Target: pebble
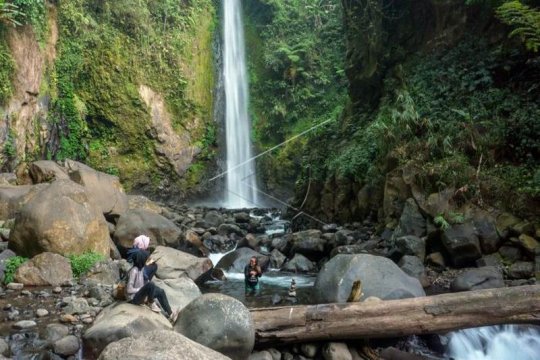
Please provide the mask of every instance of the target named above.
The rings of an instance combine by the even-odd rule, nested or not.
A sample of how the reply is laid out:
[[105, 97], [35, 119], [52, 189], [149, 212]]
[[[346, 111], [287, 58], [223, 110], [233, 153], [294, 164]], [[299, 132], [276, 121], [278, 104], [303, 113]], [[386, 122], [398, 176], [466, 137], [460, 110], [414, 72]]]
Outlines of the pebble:
[[48, 310], [44, 309], [40, 309], [42, 308], [36, 310], [36, 315], [39, 317], [43, 317], [49, 315], [49, 314]]
[[10, 321], [14, 321], [14, 320], [18, 319], [19, 315], [20, 314], [18, 310], [14, 310], [8, 313], [8, 318]]
[[20, 290], [24, 288], [24, 284], [20, 283], [15, 283], [13, 282], [6, 285], [7, 289], [12, 290]]
[[73, 335], [69, 335], [59, 340], [54, 343], [54, 352], [61, 355], [65, 356], [74, 355], [78, 351], [80, 346], [79, 341], [77, 337]]
[[21, 293], [21, 295], [28, 296], [32, 296], [32, 293], [30, 291], [26, 290], [22, 290]]
[[37, 326], [37, 324], [35, 321], [29, 320], [23, 320], [13, 324], [13, 326], [12, 327], [16, 329], [27, 329], [32, 328]]
[[64, 314], [60, 316], [60, 321], [64, 323], [76, 323], [78, 322], [78, 318], [76, 316], [68, 314]]
[[53, 293], [58, 294], [62, 292], [62, 288], [58, 286], [53, 289]]
[[12, 308], [12, 304], [8, 304], [10, 303], [6, 304], [3, 308], [4, 311], [7, 311], [11, 309]]

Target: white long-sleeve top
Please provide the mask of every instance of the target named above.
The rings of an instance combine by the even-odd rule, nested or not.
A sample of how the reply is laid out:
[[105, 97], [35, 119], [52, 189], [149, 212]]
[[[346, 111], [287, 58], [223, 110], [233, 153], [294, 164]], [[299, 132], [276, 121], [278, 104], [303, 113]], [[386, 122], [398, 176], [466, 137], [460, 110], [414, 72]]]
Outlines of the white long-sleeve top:
[[128, 272], [127, 292], [127, 299], [132, 300], [134, 296], [144, 285], [144, 276], [143, 269], [139, 269], [135, 266]]

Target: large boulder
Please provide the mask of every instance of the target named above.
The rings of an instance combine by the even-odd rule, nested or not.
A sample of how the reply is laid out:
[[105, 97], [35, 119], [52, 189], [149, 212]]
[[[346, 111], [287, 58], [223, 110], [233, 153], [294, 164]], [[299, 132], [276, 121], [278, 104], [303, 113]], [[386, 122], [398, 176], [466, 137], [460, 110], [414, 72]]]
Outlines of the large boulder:
[[403, 211], [399, 220], [398, 225], [394, 232], [393, 237], [394, 240], [404, 236], [411, 235], [418, 237], [422, 237], [426, 235], [426, 221], [420, 212], [419, 208], [414, 199], [410, 198], [406, 200]]
[[163, 211], [162, 207], [153, 201], [142, 195], [127, 195], [128, 203], [128, 209], [130, 210], [139, 209], [148, 211], [156, 213], [161, 215]]
[[282, 268], [282, 270], [293, 272], [311, 272], [315, 270], [315, 264], [304, 256], [300, 254], [295, 254], [293, 258], [286, 263]]
[[119, 218], [114, 235], [114, 242], [126, 248], [132, 247], [134, 238], [141, 234], [145, 234], [151, 238], [150, 245], [152, 247], [160, 245], [176, 247], [179, 243], [180, 238], [182, 233], [179, 227], [173, 222], [165, 217], [153, 212], [140, 209], [137, 209], [128, 211]]
[[225, 356], [186, 337], [174, 331], [161, 330], [138, 336], [124, 338], [108, 345], [103, 351], [98, 359], [99, 360], [141, 359], [152, 360], [226, 360], [231, 358]]
[[443, 231], [442, 242], [449, 254], [452, 261], [455, 266], [460, 267], [469, 265], [481, 257], [480, 243], [477, 235], [476, 235], [474, 227], [469, 223], [455, 225]]
[[109, 233], [107, 224], [100, 210], [89, 201], [89, 195], [83, 187], [69, 180], [56, 180], [29, 200], [20, 210], [16, 218], [10, 237], [9, 247], [21, 256], [31, 257], [43, 252], [54, 252], [62, 255], [79, 254], [91, 251], [108, 256], [109, 252]]
[[53, 161], [47, 160], [40, 160], [34, 162], [30, 164], [29, 169], [29, 174], [34, 184], [49, 182], [56, 180], [70, 180], [66, 170]]
[[92, 326], [86, 330], [83, 336], [84, 348], [92, 356], [96, 358], [108, 344], [127, 337], [139, 335], [147, 336], [153, 332], [160, 330], [170, 330], [172, 327], [168, 320], [161, 314], [156, 313], [146, 307], [123, 302], [113, 304], [108, 307], [104, 308], [96, 318]]
[[41, 184], [37, 185], [6, 186], [0, 186], [0, 220], [5, 220], [14, 218], [22, 207], [35, 195], [48, 186], [47, 184]]
[[315, 295], [319, 303], [346, 302], [350, 294], [354, 282], [360, 280], [362, 284], [363, 299], [374, 296], [384, 300], [426, 296], [419, 280], [406, 274], [393, 262], [388, 258], [366, 254], [349, 255], [344, 253], [335, 256], [323, 266], [317, 277], [315, 284]]
[[48, 252], [46, 252], [36, 256], [30, 260], [22, 264], [16, 271], [14, 277], [15, 281], [29, 286], [57, 286], [72, 280], [73, 276], [70, 261], [66, 258], [60, 255]]
[[249, 248], [245, 247], [234, 250], [222, 257], [216, 265], [216, 268], [220, 268], [227, 272], [238, 272], [243, 273], [245, 267], [249, 262], [250, 258], [254, 256], [258, 258], [258, 262], [262, 269], [266, 268], [269, 261], [269, 257], [261, 254]]
[[400, 237], [395, 240], [395, 249], [402, 255], [411, 255], [417, 257], [423, 261], [425, 257], [426, 249], [426, 244], [425, 240], [416, 236], [410, 235]]
[[131, 267], [126, 260], [112, 260], [108, 259], [106, 260], [97, 262], [89, 269], [87, 273], [82, 276], [81, 281], [82, 282], [89, 285], [92, 284], [113, 285], [117, 284], [120, 279], [121, 270], [122, 271], [129, 267]]
[[474, 225], [477, 235], [479, 239], [482, 251], [485, 254], [491, 254], [497, 252], [502, 242], [502, 240], [499, 235], [496, 228], [496, 220], [490, 216], [487, 212], [482, 212], [476, 216], [474, 220]]
[[168, 300], [172, 310], [175, 311], [182, 309], [192, 301], [201, 296], [201, 291], [192, 279], [184, 276], [180, 278], [163, 280], [156, 278], [153, 280], [156, 285], [165, 291]]
[[292, 234], [288, 236], [288, 240], [292, 245], [291, 250], [291, 254], [299, 253], [308, 257], [309, 258], [317, 259], [322, 257], [325, 253], [325, 246], [327, 242], [321, 235], [321, 231], [317, 230], [307, 230], [305, 231], [297, 232]]
[[91, 196], [91, 200], [105, 215], [110, 216], [117, 217], [128, 211], [128, 200], [120, 182], [117, 176], [112, 175], [97, 171], [83, 164], [70, 160], [66, 160], [66, 166], [70, 171], [68, 176], [75, 182], [85, 187]]
[[406, 274], [415, 278], [419, 280], [423, 287], [428, 287], [429, 283], [424, 265], [422, 260], [415, 256], [405, 255], [400, 260], [398, 264], [401, 270], [403, 270]]
[[200, 258], [184, 252], [168, 247], [162, 246], [158, 246], [152, 254], [152, 258], [157, 259], [158, 270], [157, 271], [157, 276], [161, 279], [175, 279], [180, 277], [186, 275], [193, 280], [197, 280], [202, 275], [212, 268], [212, 263], [210, 259], [206, 258]]
[[451, 284], [451, 289], [456, 292], [463, 291], [475, 290], [504, 287], [505, 285], [502, 273], [495, 267], [491, 266], [486, 266], [476, 269], [471, 269], [457, 276]]
[[240, 301], [226, 295], [215, 293], [211, 293], [199, 297], [186, 306], [179, 314], [174, 326], [174, 330], [203, 345], [211, 348], [233, 359], [246, 359], [252, 351], [255, 340], [254, 324], [249, 311]]

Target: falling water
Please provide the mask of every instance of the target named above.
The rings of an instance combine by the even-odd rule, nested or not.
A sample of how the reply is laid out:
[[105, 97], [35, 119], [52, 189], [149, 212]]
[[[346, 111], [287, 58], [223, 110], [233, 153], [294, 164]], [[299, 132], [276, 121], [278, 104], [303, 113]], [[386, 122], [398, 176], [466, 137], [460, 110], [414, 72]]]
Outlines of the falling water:
[[223, 69], [224, 73], [226, 138], [226, 164], [227, 168], [226, 181], [226, 189], [224, 205], [229, 208], [236, 208], [253, 207], [257, 204], [256, 181], [254, 161], [250, 161], [252, 154], [250, 140], [250, 123], [247, 110], [248, 104], [248, 92], [244, 37], [240, 0], [223, 0]]

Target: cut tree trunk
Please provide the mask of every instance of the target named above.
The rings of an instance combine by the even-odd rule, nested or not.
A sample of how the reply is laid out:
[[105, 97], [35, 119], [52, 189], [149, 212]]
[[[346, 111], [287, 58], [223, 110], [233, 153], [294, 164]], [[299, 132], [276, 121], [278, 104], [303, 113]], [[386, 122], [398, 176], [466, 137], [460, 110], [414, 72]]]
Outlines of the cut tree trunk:
[[465, 328], [498, 324], [521, 323], [540, 324], [540, 285], [472, 291], [398, 300], [367, 302], [328, 304], [266, 308], [255, 308], [250, 310], [254, 321], [257, 345], [262, 346], [325, 340], [373, 338], [395, 337], [415, 334], [440, 333]]

